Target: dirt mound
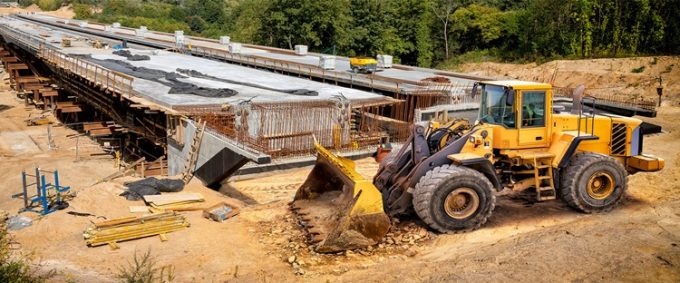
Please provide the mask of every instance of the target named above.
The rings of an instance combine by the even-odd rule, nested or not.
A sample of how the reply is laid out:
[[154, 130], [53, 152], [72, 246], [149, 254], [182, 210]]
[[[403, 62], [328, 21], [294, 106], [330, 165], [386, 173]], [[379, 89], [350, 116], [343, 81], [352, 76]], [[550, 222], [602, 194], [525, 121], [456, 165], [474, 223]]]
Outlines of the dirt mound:
[[25, 8], [25, 11], [32, 12], [42, 12], [42, 10], [37, 4], [33, 4]]
[[448, 78], [440, 76], [437, 76], [433, 77], [429, 77], [421, 80], [420, 82], [427, 82], [444, 83], [448, 83], [452, 82]]
[[54, 11], [48, 12], [48, 14], [53, 16], [65, 18], [72, 18], [75, 16], [75, 12], [73, 10], [71, 5], [67, 6], [64, 6]]
[[555, 87], [574, 87], [580, 84], [584, 84], [589, 94], [604, 96], [624, 96], [628, 98], [641, 98], [656, 101], [658, 97], [656, 91], [659, 84], [657, 78], [662, 76], [664, 89], [663, 104], [680, 106], [680, 56], [657, 56], [654, 57], [616, 58], [573, 60], [557, 60], [538, 65], [537, 63], [523, 64], [491, 63], [473, 63], [460, 65], [458, 71], [501, 78], [508, 78], [544, 82], [552, 83]]

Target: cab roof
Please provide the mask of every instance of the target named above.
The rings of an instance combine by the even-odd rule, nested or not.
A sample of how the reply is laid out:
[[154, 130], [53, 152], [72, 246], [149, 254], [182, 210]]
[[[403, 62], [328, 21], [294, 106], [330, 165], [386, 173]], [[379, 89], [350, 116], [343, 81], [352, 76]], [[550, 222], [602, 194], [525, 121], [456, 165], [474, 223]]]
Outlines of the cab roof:
[[509, 87], [520, 90], [525, 89], [547, 89], [551, 88], [551, 85], [546, 83], [535, 82], [515, 80], [498, 80], [494, 81], [482, 81], [483, 84], [496, 85], [505, 87]]

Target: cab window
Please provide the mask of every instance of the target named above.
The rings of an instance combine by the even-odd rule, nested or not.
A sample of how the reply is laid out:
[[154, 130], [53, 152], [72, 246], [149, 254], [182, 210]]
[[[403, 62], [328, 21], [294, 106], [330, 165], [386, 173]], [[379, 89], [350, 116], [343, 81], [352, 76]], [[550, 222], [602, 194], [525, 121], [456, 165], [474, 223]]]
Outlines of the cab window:
[[545, 127], [545, 115], [546, 95], [545, 91], [529, 91], [523, 93], [522, 100], [522, 127]]
[[482, 92], [482, 102], [480, 110], [480, 121], [485, 123], [502, 125], [508, 128], [516, 128], [516, 114], [514, 104], [514, 97], [507, 97], [510, 96], [514, 96], [514, 92], [507, 91], [505, 87], [490, 85], [484, 85]]

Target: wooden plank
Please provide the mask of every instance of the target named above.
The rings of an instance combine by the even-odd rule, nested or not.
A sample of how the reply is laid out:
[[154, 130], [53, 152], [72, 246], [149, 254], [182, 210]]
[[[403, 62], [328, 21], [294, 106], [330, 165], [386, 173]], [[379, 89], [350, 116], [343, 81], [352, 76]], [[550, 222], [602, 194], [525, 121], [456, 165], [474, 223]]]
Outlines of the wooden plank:
[[195, 201], [197, 202], [205, 200], [204, 199], [201, 193], [173, 193], [175, 194], [148, 195], [144, 196], [144, 200], [149, 203], [152, 203], [156, 205], [164, 205], [181, 202]]
[[[16, 82], [19, 83], [34, 84], [38, 84], [41, 82], [38, 77], [34, 76], [23, 76], [15, 79]], [[42, 87], [42, 84], [41, 85]]]
[[82, 112], [82, 108], [79, 106], [74, 106], [70, 107], [62, 108], [61, 111], [63, 113], [75, 113]]
[[129, 211], [132, 213], [148, 213], [149, 211], [149, 207], [147, 206], [129, 206]]
[[90, 136], [96, 137], [97, 136], [106, 136], [114, 134], [112, 133], [114, 132], [109, 129], [95, 129], [97, 130], [93, 130], [89, 131]]
[[41, 92], [41, 95], [44, 97], [49, 97], [58, 96], [59, 92], [54, 90], [52, 91], [47, 91]]
[[104, 122], [92, 122], [90, 123], [84, 123], [83, 126], [83, 130], [86, 131], [99, 128], [108, 127], [108, 125]]
[[122, 170], [114, 173], [96, 182], [94, 185], [104, 182], [108, 182], [109, 181], [127, 174], [128, 171], [136, 166], [136, 165], [145, 161], [145, 157], [143, 157], [128, 165]]
[[28, 84], [23, 84], [22, 87], [24, 90], [29, 91], [40, 90], [44, 88], [44, 85], [39, 83], [26, 83]]
[[16, 70], [25, 70], [29, 69], [28, 65], [27, 65], [23, 63], [14, 63], [12, 64], [8, 64], [7, 70], [8, 69], [9, 71]]
[[60, 102], [56, 102], [56, 109], [61, 109], [67, 107], [75, 106], [76, 105], [75, 102], [71, 101], [62, 101]]
[[20, 62], [18, 58], [14, 56], [7, 56], [5, 57], [1, 57], [0, 60], [2, 60], [3, 63], [13, 63]]

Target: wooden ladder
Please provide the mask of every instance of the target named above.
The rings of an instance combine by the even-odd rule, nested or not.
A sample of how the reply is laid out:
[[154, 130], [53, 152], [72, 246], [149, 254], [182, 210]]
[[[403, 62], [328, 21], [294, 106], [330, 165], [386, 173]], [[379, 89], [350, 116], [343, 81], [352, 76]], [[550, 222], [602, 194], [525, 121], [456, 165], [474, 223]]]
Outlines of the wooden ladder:
[[537, 200], [540, 201], [552, 200], [556, 199], [556, 193], [554, 185], [552, 166], [553, 156], [538, 157], [534, 156], [533, 159], [534, 176], [535, 180], [535, 186], [537, 194]]
[[182, 180], [186, 184], [193, 178], [194, 174], [194, 167], [197, 161], [201, 143], [206, 124], [206, 122], [199, 120], [197, 123], [196, 129], [186, 158], [185, 163]]

